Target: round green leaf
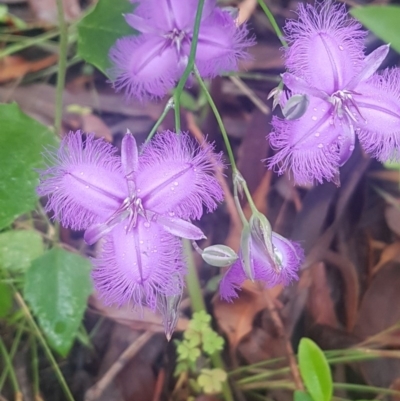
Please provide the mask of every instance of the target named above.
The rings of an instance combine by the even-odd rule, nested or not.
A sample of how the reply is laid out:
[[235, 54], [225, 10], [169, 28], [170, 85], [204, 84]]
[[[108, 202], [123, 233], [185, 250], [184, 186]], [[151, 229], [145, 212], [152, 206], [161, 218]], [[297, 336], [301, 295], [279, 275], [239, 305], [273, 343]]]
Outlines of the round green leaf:
[[383, 5], [381, 6], [368, 6], [352, 8], [350, 12], [352, 16], [358, 19], [365, 27], [373, 32], [377, 36], [386, 42], [391, 44], [391, 47], [400, 53], [400, 6], [390, 5]]
[[0, 268], [12, 271], [24, 271], [29, 268], [32, 261], [43, 253], [43, 244], [41, 236], [38, 232], [29, 230], [12, 230], [0, 234]]
[[0, 169], [1, 173], [0, 182], [0, 229], [9, 225], [20, 215], [33, 209], [37, 200], [37, 196], [35, 192], [35, 188], [37, 184], [37, 173], [33, 170], [41, 165], [42, 159], [43, 146], [56, 144], [54, 134], [46, 127], [23, 113], [16, 104], [4, 104], [0, 106], [0, 119], [1, 123], [0, 134]]
[[94, 65], [106, 75], [111, 65], [108, 55], [110, 49], [117, 39], [126, 36], [138, 34], [137, 32], [126, 23], [123, 14], [133, 12], [133, 5], [127, 0], [99, 0], [92, 12], [82, 19], [78, 25], [78, 54], [86, 61]]
[[90, 277], [91, 262], [80, 256], [58, 248], [54, 248], [42, 256], [33, 261], [31, 266], [26, 273], [24, 295], [39, 323], [51, 346], [63, 356], [66, 356], [72, 345], [83, 316], [86, 306], [87, 299], [91, 292], [92, 287]]
[[306, 387], [311, 396], [314, 401], [330, 401], [332, 397], [333, 386], [330, 368], [323, 352], [313, 341], [307, 338], [303, 338], [300, 342], [298, 354], [300, 372]]

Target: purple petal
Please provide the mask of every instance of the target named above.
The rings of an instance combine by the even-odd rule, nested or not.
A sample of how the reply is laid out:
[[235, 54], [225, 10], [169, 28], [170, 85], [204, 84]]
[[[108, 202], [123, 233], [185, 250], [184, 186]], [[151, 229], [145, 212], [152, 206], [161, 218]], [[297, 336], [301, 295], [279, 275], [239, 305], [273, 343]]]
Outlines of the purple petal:
[[385, 44], [381, 46], [375, 50], [364, 59], [363, 66], [361, 70], [346, 86], [346, 90], [354, 90], [360, 82], [368, 80], [378, 69], [389, 52], [390, 46]]
[[390, 70], [385, 70], [382, 75], [375, 74], [368, 82], [362, 83], [355, 89], [358, 94], [353, 96], [359, 108], [362, 118], [358, 116], [356, 125], [356, 132], [364, 149], [376, 157], [381, 161], [386, 161], [392, 159], [399, 159], [400, 139], [400, 70], [398, 68]]
[[290, 46], [286, 53], [286, 65], [290, 72], [303, 78], [315, 87], [320, 89], [330, 94], [342, 88], [360, 70], [363, 58], [363, 39], [367, 33], [360, 29], [361, 25], [353, 19], [348, 20], [345, 5], [337, 5], [330, 1], [321, 1], [316, 7], [300, 4], [298, 9], [299, 19], [288, 21], [284, 29]]
[[297, 272], [304, 259], [304, 251], [300, 245], [285, 238], [276, 233], [272, 233], [272, 240], [274, 247], [275, 256], [278, 261], [278, 265], [280, 265], [280, 271], [272, 271], [273, 278], [270, 278], [270, 284], [274, 283], [274, 285], [278, 283], [285, 285], [287, 285], [293, 280], [297, 280], [298, 278]]
[[282, 174], [287, 170], [291, 171], [295, 182], [301, 184], [312, 183], [316, 181], [322, 183], [324, 179], [328, 181], [335, 180], [338, 170], [340, 158], [339, 153], [340, 147], [345, 135], [342, 126], [343, 122], [338, 119], [334, 121], [331, 117], [333, 105], [311, 96], [309, 107], [301, 119], [290, 121], [281, 120], [275, 117], [272, 122], [274, 130], [269, 137], [271, 146], [280, 151], [268, 160], [268, 168], [277, 168], [278, 174]]
[[196, 64], [201, 76], [206, 77], [213, 77], [223, 72], [230, 71], [238, 71], [238, 60], [250, 58], [246, 50], [249, 47], [255, 44], [254, 39], [248, 36], [248, 29], [245, 23], [238, 27], [229, 12], [217, 8], [210, 16], [203, 21], [200, 28], [196, 56]]
[[157, 27], [151, 24], [149, 20], [141, 17], [135, 14], [126, 14], [125, 17], [126, 22], [133, 28], [143, 34], [144, 33], [148, 33], [155, 34], [158, 32]]
[[219, 288], [221, 298], [229, 302], [233, 302], [233, 300], [239, 296], [237, 291], [240, 291], [241, 287], [247, 278], [242, 267], [240, 260], [236, 261], [228, 270], [221, 280]]
[[138, 151], [136, 141], [132, 134], [129, 131], [124, 137], [122, 141], [121, 150], [121, 162], [124, 173], [127, 181], [129, 192], [129, 196], [135, 195], [135, 187], [134, 174], [138, 168]]
[[146, 227], [146, 223], [141, 219], [134, 229], [127, 233], [123, 224], [118, 225], [107, 238], [100, 255], [94, 262], [96, 268], [92, 274], [97, 291], [107, 304], [116, 304], [120, 306], [130, 303], [147, 306], [153, 309], [157, 308], [157, 295], [172, 296], [182, 293], [183, 284], [184, 266], [182, 259], [182, 252], [180, 240], [166, 232], [155, 223]]
[[183, 67], [178, 58], [176, 50], [173, 46], [169, 46], [168, 41], [161, 36], [149, 34], [143, 34], [137, 37], [126, 37], [119, 39], [111, 49], [109, 55], [114, 67], [110, 70], [110, 74], [113, 78], [115, 90], [119, 91], [124, 90], [126, 94], [127, 98], [135, 97], [141, 100], [145, 100], [150, 98], [161, 98], [171, 90], [182, 73]]
[[178, 237], [193, 240], [199, 240], [207, 238], [202, 231], [202, 230], [197, 227], [191, 223], [185, 220], [175, 217], [165, 216], [154, 214], [151, 219], [152, 222], [155, 222], [160, 225], [168, 232]]
[[356, 137], [354, 128], [352, 124], [343, 124], [342, 126], [344, 130], [343, 140], [342, 140], [340, 144], [339, 157], [339, 166], [343, 166], [348, 160], [351, 156], [354, 150]]
[[200, 147], [185, 133], [178, 135], [170, 131], [166, 131], [157, 135], [154, 139], [143, 148], [143, 152], [140, 157], [140, 165], [136, 181], [138, 195], [141, 199], [145, 208], [159, 214], [173, 213], [173, 216], [185, 219], [193, 218], [198, 219], [203, 215], [203, 206], [212, 212], [223, 198], [222, 188], [214, 176], [215, 169], [221, 167], [221, 155], [213, 154], [213, 146], [205, 143]]
[[40, 182], [37, 191], [40, 196], [48, 196], [46, 211], [54, 210], [54, 218], [60, 221], [64, 226], [79, 230], [86, 228], [100, 217], [105, 218], [113, 214], [127, 195], [126, 184], [122, 172], [119, 158], [115, 156], [116, 149], [110, 144], [101, 139], [95, 139], [93, 135], [88, 135], [84, 142], [81, 131], [75, 133], [70, 132], [61, 142], [59, 149], [55, 152], [48, 152], [49, 167], [45, 170], [40, 171]]
[[128, 23], [134, 28], [139, 30], [145, 34], [146, 27], [142, 26], [140, 21], [138, 26], [145, 30], [138, 29], [135, 25], [138, 21], [136, 18], [131, 19], [130, 15], [134, 15], [139, 17], [147, 21], [148, 26], [160, 31], [160, 33], [169, 31], [174, 28], [174, 21], [173, 16], [170, 11], [168, 4], [168, 0], [139, 0], [135, 1], [136, 7], [133, 14], [128, 14], [127, 17], [129, 16], [129, 21], [126, 17]]
[[312, 86], [307, 82], [303, 79], [298, 77], [293, 74], [285, 72], [282, 76], [282, 80], [285, 85], [294, 93], [298, 93], [305, 94], [319, 98], [325, 100], [326, 100], [330, 97], [326, 93], [319, 89]]

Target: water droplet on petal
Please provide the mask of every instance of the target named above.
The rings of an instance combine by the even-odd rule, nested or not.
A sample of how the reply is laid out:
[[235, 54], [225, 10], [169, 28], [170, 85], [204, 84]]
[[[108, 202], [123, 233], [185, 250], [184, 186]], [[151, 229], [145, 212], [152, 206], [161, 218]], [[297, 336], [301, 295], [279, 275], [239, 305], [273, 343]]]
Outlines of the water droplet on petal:
[[150, 227], [150, 223], [146, 221], [144, 224], [144, 227], [149, 228]]
[[84, 172], [80, 172], [80, 175], [84, 175]]
[[315, 121], [317, 120], [317, 117], [316, 116], [312, 116], [312, 120]]
[[343, 139], [342, 138], [342, 136], [340, 135], [336, 138], [339, 140]]
[[140, 240], [139, 243], [142, 244], [144, 243], [143, 240]]
[[178, 186], [179, 183], [176, 181], [174, 183], [175, 186]]
[[339, 48], [342, 52], [344, 49], [344, 47], [340, 45], [339, 44]]
[[317, 111], [317, 108], [312, 109], [315, 111]]
[[355, 149], [354, 145], [351, 145], [349, 148], [350, 151], [354, 151], [354, 147]]
[[175, 213], [171, 211], [172, 212], [167, 213], [170, 214], [168, 215], [172, 217], [176, 214]]
[[315, 134], [315, 137], [319, 137], [320, 135], [319, 131], [318, 133], [317, 131]]
[[321, 143], [319, 145], [318, 143], [318, 148], [323, 148], [324, 145]]

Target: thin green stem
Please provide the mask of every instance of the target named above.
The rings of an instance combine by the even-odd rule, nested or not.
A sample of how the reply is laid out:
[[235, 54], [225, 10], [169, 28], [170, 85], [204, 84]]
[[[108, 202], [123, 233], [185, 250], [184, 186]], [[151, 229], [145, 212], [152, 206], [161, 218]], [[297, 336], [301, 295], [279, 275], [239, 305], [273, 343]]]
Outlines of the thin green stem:
[[188, 60], [187, 65], [181, 78], [180, 79], [174, 92], [175, 121], [175, 127], [178, 134], [181, 126], [180, 121], [180, 97], [188, 78], [194, 67], [196, 53], [200, 26], [203, 8], [205, 0], [199, 0], [196, 12], [195, 21], [194, 25], [191, 45], [190, 52]]
[[34, 331], [40, 342], [48, 359], [50, 362], [60, 384], [68, 401], [75, 401], [73, 396], [59, 367], [43, 335], [24, 300], [18, 291], [15, 291], [14, 297], [16, 301], [22, 310], [26, 318]]
[[193, 312], [197, 312], [201, 311], [206, 310], [206, 308], [203, 297], [196, 268], [194, 260], [192, 253], [191, 244], [189, 240], [185, 239], [183, 241], [184, 250], [187, 262], [188, 274], [187, 272], [186, 280], [187, 288], [190, 298]]
[[374, 386], [363, 385], [359, 384], [343, 383], [333, 383], [333, 388], [336, 389], [341, 389], [359, 392], [365, 392], [377, 394], [394, 395], [398, 396], [400, 395], [400, 391], [391, 389], [387, 389]]
[[266, 4], [265, 4], [264, 0], [258, 0], [259, 5], [260, 5], [267, 17], [276, 34], [282, 45], [286, 48], [288, 47], [288, 44], [284, 38], [283, 32], [282, 32], [277, 23], [273, 15]]
[[20, 393], [20, 390], [15, 371], [9, 354], [1, 338], [0, 339], [0, 351], [3, 356], [3, 359], [5, 363], [6, 368], [7, 367], [11, 382], [15, 394], [16, 394]]
[[27, 48], [47, 41], [59, 35], [60, 34], [59, 30], [55, 30], [57, 31], [52, 31], [36, 36], [6, 47], [4, 50], [0, 51], [0, 59], [6, 56], [10, 55]]
[[[186, 258], [187, 262], [188, 272], [186, 276], [186, 282], [187, 288], [191, 302], [193, 312], [206, 311], [206, 306], [203, 297], [193, 256], [190, 241], [186, 239], [183, 240], [184, 251]], [[219, 368], [225, 370], [225, 367], [223, 361], [219, 352], [215, 352], [210, 358], [214, 367]], [[223, 384], [222, 391], [225, 401], [233, 401], [233, 396], [230, 388], [227, 382]]]
[[204, 92], [207, 100], [214, 114], [221, 132], [224, 142], [228, 154], [229, 162], [231, 163], [233, 176], [238, 171], [234, 157], [234, 156], [227, 133], [220, 114], [214, 102], [208, 89], [200, 75], [198, 70], [196, 66], [194, 66], [194, 73], [198, 81], [200, 86]]
[[31, 344], [32, 360], [32, 379], [33, 385], [32, 383], [34, 398], [36, 400], [40, 394], [39, 377], [39, 375], [37, 345], [36, 339], [34, 335], [32, 335], [30, 339]]
[[172, 97], [171, 99], [169, 99], [162, 113], [159, 118], [156, 122], [146, 139], [145, 144], [147, 144], [152, 138], [156, 132], [158, 128], [162, 122], [165, 118], [169, 111], [170, 110], [174, 107], [174, 102]]
[[[18, 348], [19, 344], [24, 328], [24, 326], [22, 326], [18, 328], [16, 333], [15, 338], [11, 347], [9, 355], [10, 360], [12, 361], [16, 352]], [[0, 378], [0, 393], [4, 385], [9, 370], [9, 366], [5, 366]]]
[[54, 121], [55, 131], [56, 135], [60, 135], [61, 131], [62, 118], [63, 108], [63, 96], [67, 64], [68, 33], [68, 28], [64, 18], [63, 1], [61, 0], [56, 0], [57, 5], [58, 19], [60, 32], [59, 55], [58, 72], [57, 76], [56, 97], [55, 123]]

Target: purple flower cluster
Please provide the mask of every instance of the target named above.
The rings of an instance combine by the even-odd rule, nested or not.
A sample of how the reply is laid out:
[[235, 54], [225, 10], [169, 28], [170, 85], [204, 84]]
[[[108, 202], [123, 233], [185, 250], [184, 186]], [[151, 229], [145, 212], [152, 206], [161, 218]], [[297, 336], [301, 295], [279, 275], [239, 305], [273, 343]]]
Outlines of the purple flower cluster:
[[[128, 98], [133, 97], [142, 99], [163, 97], [172, 89], [180, 78], [187, 64], [191, 46], [198, 0], [132, 0], [135, 5], [134, 13], [125, 15], [126, 23], [141, 33], [137, 36], [125, 37], [118, 40], [109, 53], [114, 66], [111, 71], [116, 90], [125, 90]], [[213, 77], [225, 71], [238, 71], [238, 60], [249, 56], [244, 49], [254, 44], [253, 39], [248, 38], [248, 30], [245, 23], [238, 27], [231, 13], [216, 6], [216, 0], [205, 0], [199, 32], [195, 62], [201, 76], [206, 77]]]
[[220, 155], [214, 154], [212, 146], [205, 143], [201, 147], [193, 143], [188, 134], [177, 135], [168, 131], [159, 134], [148, 144], [144, 146], [139, 154], [134, 137], [128, 133], [122, 141], [121, 156], [116, 156], [117, 149], [102, 139], [95, 139], [93, 135], [88, 135], [85, 140], [79, 132], [68, 134], [62, 141], [59, 150], [48, 153], [49, 167], [40, 172], [41, 183], [38, 188], [39, 195], [48, 197], [46, 210], [54, 212], [54, 217], [67, 227], [78, 230], [85, 230], [84, 238], [89, 245], [103, 239], [100, 254], [93, 262], [95, 266], [93, 277], [96, 289], [107, 304], [121, 305], [131, 302], [160, 310], [167, 321], [175, 311], [168, 308], [168, 303], [181, 298], [185, 268], [180, 237], [196, 240], [204, 238], [203, 232], [191, 223], [189, 219], [200, 219], [204, 208], [211, 212], [223, 198], [223, 192], [213, 173], [216, 164], [221, 164]]
[[[297, 271], [304, 258], [304, 253], [302, 248], [297, 243], [290, 241], [276, 233], [272, 232], [273, 260], [271, 260], [271, 256], [265, 246], [265, 243], [252, 232], [249, 243], [250, 258], [251, 268], [253, 272], [254, 279], [262, 282], [268, 287], [272, 287], [279, 284], [288, 285], [292, 280], [297, 279]], [[240, 258], [229, 269], [221, 281], [220, 286], [220, 290], [221, 298], [231, 301], [238, 296], [238, 291], [248, 277], [245, 272], [243, 257], [243, 252], [239, 253]]]
[[330, 1], [323, 1], [315, 6], [299, 4], [299, 19], [287, 21], [285, 31], [290, 46], [285, 52], [285, 61], [288, 72], [283, 74], [283, 81], [288, 90], [283, 99], [295, 95], [306, 95], [309, 100], [308, 109], [299, 119], [291, 120], [273, 119], [273, 131], [270, 135], [270, 144], [279, 151], [268, 161], [269, 168], [276, 168], [280, 175], [286, 170], [291, 170], [295, 182], [299, 184], [328, 181], [338, 182], [339, 167], [347, 161], [353, 152], [357, 136], [364, 150], [380, 160], [385, 161], [399, 157], [400, 139], [400, 72], [398, 68], [384, 71], [381, 75], [376, 72], [388, 53], [389, 47], [385, 45], [365, 56], [363, 42], [366, 33], [356, 21], [348, 18], [345, 6], [337, 5]]

